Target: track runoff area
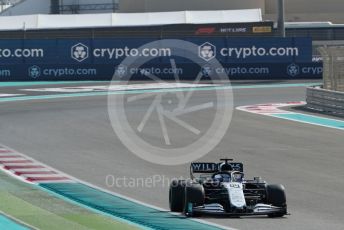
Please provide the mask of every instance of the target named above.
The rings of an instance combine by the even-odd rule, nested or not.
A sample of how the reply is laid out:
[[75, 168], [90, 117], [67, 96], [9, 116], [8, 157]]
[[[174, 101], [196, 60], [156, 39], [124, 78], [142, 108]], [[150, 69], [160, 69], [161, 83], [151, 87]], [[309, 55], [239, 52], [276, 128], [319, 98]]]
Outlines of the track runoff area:
[[[154, 85], [140, 82], [123, 90], [124, 86], [110, 87], [108, 82], [30, 83], [6, 83], [1, 88], [2, 93], [7, 95], [1, 98], [3, 130], [0, 135], [2, 142], [0, 154], [3, 181], [7, 183], [5, 187], [20, 186], [20, 190], [34, 190], [32, 197], [37, 194], [54, 203], [58, 203], [57, 211], [42, 205], [34, 199], [26, 199], [23, 204], [17, 204], [19, 198], [23, 199], [23, 194], [16, 194], [10, 198], [7, 207], [15, 206], [24, 207], [27, 212], [32, 208], [39, 215], [52, 212], [51, 223], [75, 225], [82, 229], [87, 225], [84, 212], [94, 215], [97, 229], [132, 228], [155, 229], [271, 229], [278, 225], [280, 229], [308, 229], [321, 228], [342, 229], [343, 223], [340, 213], [342, 196], [340, 192], [342, 184], [336, 179], [341, 170], [343, 142], [343, 120], [312, 114], [305, 114], [289, 108], [303, 105], [305, 87], [319, 83], [293, 81], [280, 83], [260, 82], [245, 84], [233, 83], [232, 86], [201, 84], [195, 87], [190, 82], [183, 85]], [[186, 93], [192, 88], [193, 94], [190, 103], [195, 103], [213, 97], [215, 88], [225, 89], [230, 87], [233, 93], [235, 111], [229, 129], [215, 149], [200, 160], [207, 162], [213, 162], [224, 156], [229, 156], [244, 162], [246, 175], [250, 177], [259, 175], [268, 181], [285, 184], [290, 216], [278, 219], [256, 218], [227, 219], [210, 217], [198, 219], [188, 219], [168, 212], [168, 179], [188, 176], [188, 165], [168, 166], [157, 165], [142, 160], [129, 151], [115, 134], [109, 121], [107, 109], [107, 93], [120, 96], [124, 93], [135, 96], [142, 95], [182, 92]], [[44, 229], [46, 225], [31, 220], [35, 218], [24, 218], [26, 213], [11, 212], [2, 223], [14, 223], [25, 229], [35, 227]], [[150, 98], [143, 98], [140, 104], [130, 109], [134, 109], [136, 118], [141, 118], [140, 112], [144, 112], [151, 104]], [[190, 138], [188, 134], [182, 134], [172, 130], [170, 134], [172, 143]], [[58, 214], [67, 207], [71, 207], [78, 216], [77, 220], [69, 217], [67, 212], [61, 220]], [[136, 178], [152, 179], [156, 184], [125, 184]], [[153, 133], [161, 133], [160, 122], [152, 120]], [[206, 123], [207, 117], [197, 116], [197, 122]], [[174, 134], [182, 135], [181, 140], [172, 138]]]

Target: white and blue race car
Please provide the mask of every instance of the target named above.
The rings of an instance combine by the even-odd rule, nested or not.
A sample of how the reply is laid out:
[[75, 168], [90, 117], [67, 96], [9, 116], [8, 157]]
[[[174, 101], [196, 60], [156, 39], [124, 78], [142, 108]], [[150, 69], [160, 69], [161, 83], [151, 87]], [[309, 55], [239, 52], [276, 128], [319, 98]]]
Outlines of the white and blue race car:
[[[242, 163], [235, 163], [230, 159], [221, 159], [219, 163], [191, 163], [190, 170], [191, 180], [176, 180], [171, 183], [169, 193], [169, 203], [171, 212], [183, 212], [187, 217], [199, 216], [203, 214], [208, 214], [234, 216], [242, 216], [265, 215], [271, 217], [282, 217], [287, 214], [287, 207], [285, 191], [283, 185], [276, 185], [268, 184], [259, 177], [256, 177], [252, 180], [246, 180], [244, 176]], [[196, 173], [201, 175], [195, 176]]]

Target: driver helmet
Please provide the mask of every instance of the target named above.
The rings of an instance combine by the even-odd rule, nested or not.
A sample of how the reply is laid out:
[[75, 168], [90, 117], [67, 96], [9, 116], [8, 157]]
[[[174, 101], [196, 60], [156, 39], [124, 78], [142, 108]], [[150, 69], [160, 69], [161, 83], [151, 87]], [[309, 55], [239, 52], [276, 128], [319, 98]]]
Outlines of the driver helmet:
[[234, 173], [232, 174], [232, 178], [233, 182], [242, 182], [244, 177], [244, 174], [239, 172]]

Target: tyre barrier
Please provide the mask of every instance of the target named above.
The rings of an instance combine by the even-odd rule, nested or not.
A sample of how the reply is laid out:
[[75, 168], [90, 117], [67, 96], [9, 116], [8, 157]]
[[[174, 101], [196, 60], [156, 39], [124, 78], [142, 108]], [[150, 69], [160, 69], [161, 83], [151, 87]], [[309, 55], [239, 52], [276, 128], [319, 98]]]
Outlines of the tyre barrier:
[[322, 86], [314, 86], [316, 87], [311, 87], [307, 88], [306, 101], [307, 103], [306, 107], [309, 109], [318, 111], [335, 115], [337, 116], [344, 117], [344, 92], [323, 89]]

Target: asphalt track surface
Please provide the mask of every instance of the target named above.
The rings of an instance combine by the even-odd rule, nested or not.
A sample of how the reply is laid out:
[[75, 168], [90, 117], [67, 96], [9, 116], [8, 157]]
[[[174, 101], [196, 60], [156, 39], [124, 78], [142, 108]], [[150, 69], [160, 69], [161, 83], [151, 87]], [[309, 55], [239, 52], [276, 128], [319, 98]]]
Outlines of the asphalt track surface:
[[[219, 224], [239, 229], [344, 229], [344, 167], [344, 135], [343, 131], [241, 112], [235, 110], [229, 130], [218, 146], [210, 153], [200, 160], [205, 161], [215, 161], [222, 156], [229, 156], [245, 163], [246, 177], [260, 176], [272, 183], [282, 183], [286, 187], [289, 210], [291, 215], [285, 218], [269, 219], [264, 217], [252, 218], [218, 218], [208, 217], [203, 219]], [[106, 96], [96, 96], [0, 103], [0, 139], [2, 143], [64, 172], [98, 186], [159, 207], [168, 209], [168, 183], [158, 183], [154, 186], [133, 188], [110, 186], [106, 186], [106, 176], [111, 174], [115, 177], [138, 178], [152, 177], [156, 175], [170, 177], [188, 176], [188, 165], [172, 166], [163, 166], [149, 163], [132, 154], [121, 142], [113, 131], [109, 119]], [[288, 87], [284, 88], [233, 89], [235, 106], [274, 102], [284, 102], [305, 100], [305, 87]], [[197, 91], [192, 98], [200, 101], [211, 98], [214, 94], [210, 91]], [[139, 116], [139, 111], [149, 108], [151, 100], [143, 99], [133, 114]], [[149, 123], [154, 127], [151, 132], [162, 132], [157, 119]], [[197, 124], [200, 126], [207, 121], [207, 116], [197, 116]], [[188, 139], [190, 135], [185, 132], [173, 133], [183, 140]], [[17, 87], [0, 89], [6, 93], [17, 93]]]

